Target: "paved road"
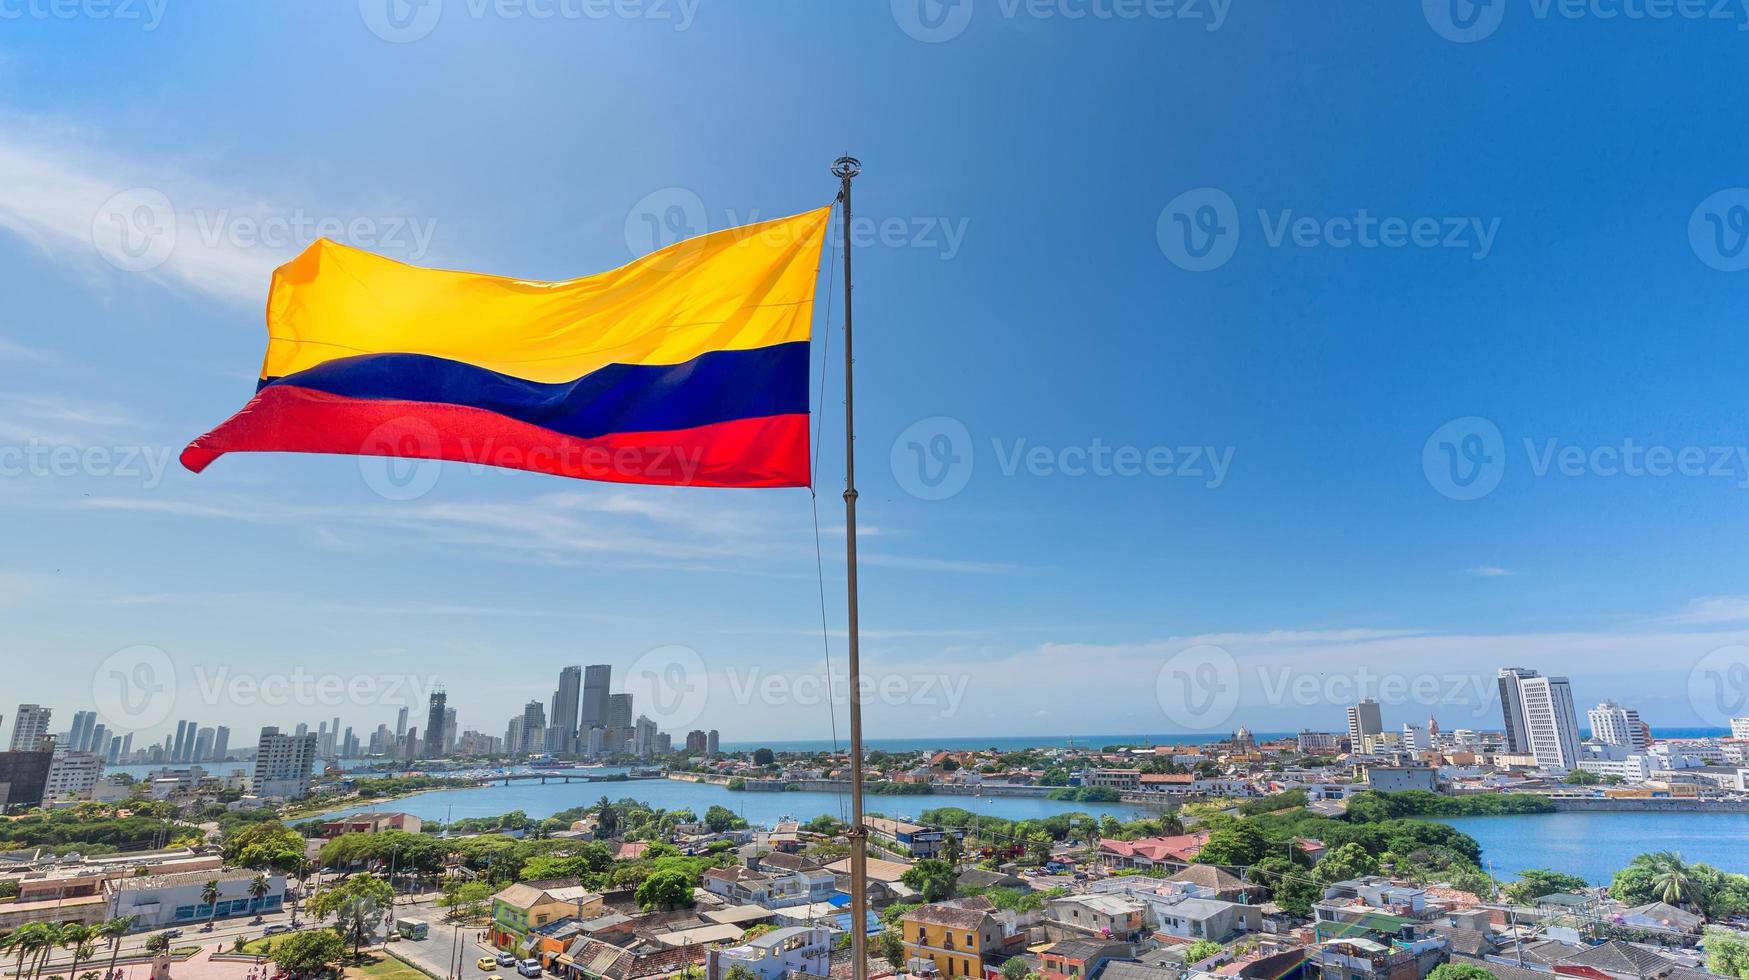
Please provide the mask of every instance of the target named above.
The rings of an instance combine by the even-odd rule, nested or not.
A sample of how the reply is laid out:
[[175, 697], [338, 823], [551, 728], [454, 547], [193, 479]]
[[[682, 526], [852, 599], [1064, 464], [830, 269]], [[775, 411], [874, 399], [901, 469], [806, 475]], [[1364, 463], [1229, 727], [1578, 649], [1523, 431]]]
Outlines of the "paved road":
[[475, 961], [482, 956], [491, 955], [497, 951], [479, 940], [484, 935], [480, 926], [456, 926], [438, 921], [437, 917], [420, 915], [431, 924], [429, 936], [423, 940], [402, 940], [389, 947], [394, 954], [411, 960], [438, 977], [455, 977], [459, 958], [461, 980], [481, 980], [492, 972], [510, 980], [519, 980], [514, 967], [496, 967], [490, 971], [479, 970]]

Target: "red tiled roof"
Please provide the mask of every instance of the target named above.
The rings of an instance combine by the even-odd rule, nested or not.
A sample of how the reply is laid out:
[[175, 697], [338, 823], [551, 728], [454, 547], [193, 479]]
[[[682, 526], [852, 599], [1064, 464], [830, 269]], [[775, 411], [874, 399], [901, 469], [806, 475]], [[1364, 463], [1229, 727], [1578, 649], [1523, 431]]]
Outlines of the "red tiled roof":
[[1204, 832], [1192, 834], [1164, 837], [1145, 838], [1129, 841], [1106, 839], [1100, 840], [1100, 850], [1125, 857], [1139, 856], [1155, 862], [1169, 858], [1188, 862], [1193, 859], [1207, 841], [1209, 835]]

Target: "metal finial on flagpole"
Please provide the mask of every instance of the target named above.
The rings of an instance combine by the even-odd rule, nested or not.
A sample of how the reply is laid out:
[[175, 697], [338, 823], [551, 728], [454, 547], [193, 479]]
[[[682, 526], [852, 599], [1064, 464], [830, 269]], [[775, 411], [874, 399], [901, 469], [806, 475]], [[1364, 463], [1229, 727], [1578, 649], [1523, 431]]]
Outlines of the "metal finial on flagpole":
[[861, 723], [856, 516], [854, 404], [852, 326], [851, 237], [851, 182], [862, 171], [859, 159], [846, 155], [835, 160], [830, 171], [842, 181], [840, 193], [844, 271], [844, 336], [846, 460], [845, 500], [847, 536], [847, 663], [849, 678], [849, 735], [851, 815], [849, 831], [851, 876], [851, 931], [854, 980], [867, 979], [867, 830], [864, 825], [862, 728]]

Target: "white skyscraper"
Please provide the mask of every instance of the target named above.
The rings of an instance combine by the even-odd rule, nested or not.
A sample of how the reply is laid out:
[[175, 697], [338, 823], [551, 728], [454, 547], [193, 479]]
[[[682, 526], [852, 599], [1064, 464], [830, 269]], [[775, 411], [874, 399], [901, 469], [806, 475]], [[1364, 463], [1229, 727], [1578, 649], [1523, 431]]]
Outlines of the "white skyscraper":
[[1635, 710], [1626, 708], [1611, 700], [1605, 700], [1587, 713], [1591, 739], [1605, 744], [1625, 746], [1644, 751], [1649, 745], [1646, 728]]
[[1378, 735], [1383, 732], [1381, 709], [1377, 701], [1369, 698], [1363, 700], [1347, 709], [1348, 731], [1351, 751], [1358, 752], [1367, 751], [1366, 744], [1368, 736]]
[[52, 712], [50, 708], [35, 704], [20, 704], [15, 715], [13, 732], [9, 748], [14, 751], [36, 751], [43, 739], [48, 735]]
[[252, 789], [254, 793], [261, 796], [297, 799], [307, 795], [317, 752], [317, 735], [313, 733], [298, 735], [283, 734], [275, 727], [262, 728], [257, 748]]
[[1525, 729], [1523, 704], [1520, 683], [1521, 679], [1539, 676], [1536, 671], [1517, 667], [1499, 669], [1497, 680], [1502, 710], [1505, 751], [1509, 754], [1522, 755], [1532, 751]]
[[1581, 756], [1576, 711], [1567, 677], [1518, 677], [1518, 688], [1523, 710], [1523, 723], [1531, 754], [1540, 768], [1568, 771], [1576, 767]]

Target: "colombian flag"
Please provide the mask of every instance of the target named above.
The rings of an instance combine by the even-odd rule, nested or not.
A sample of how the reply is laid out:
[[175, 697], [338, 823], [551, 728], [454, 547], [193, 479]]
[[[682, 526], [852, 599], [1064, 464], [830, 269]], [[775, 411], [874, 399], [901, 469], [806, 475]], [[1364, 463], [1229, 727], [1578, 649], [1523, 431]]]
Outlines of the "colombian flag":
[[813, 296], [830, 207], [682, 241], [608, 273], [554, 283], [414, 267], [323, 239], [274, 272], [267, 305], [268, 347], [256, 395], [239, 412], [184, 450], [181, 462], [197, 474], [224, 453], [269, 451], [398, 456], [480, 463], [600, 481], [733, 487], [808, 486], [808, 365]]

